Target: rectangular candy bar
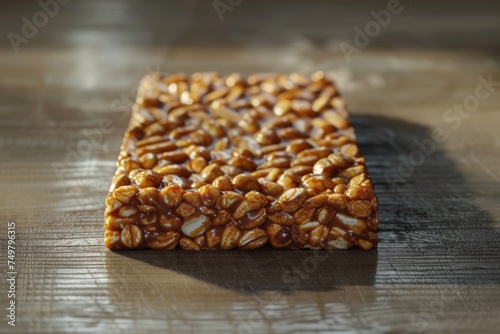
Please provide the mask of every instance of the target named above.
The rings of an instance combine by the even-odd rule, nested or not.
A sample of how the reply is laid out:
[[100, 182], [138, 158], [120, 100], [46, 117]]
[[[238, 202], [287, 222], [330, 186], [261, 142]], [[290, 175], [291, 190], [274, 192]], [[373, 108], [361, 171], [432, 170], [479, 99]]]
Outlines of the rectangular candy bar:
[[254, 250], [269, 244], [274, 248], [346, 249], [355, 246], [367, 250], [377, 246], [378, 202], [357, 145], [354, 132], [349, 122], [346, 107], [333, 82], [320, 71], [308, 76], [297, 74], [256, 74], [245, 78], [237, 74], [222, 76], [215, 73], [176, 74], [168, 76], [149, 74], [141, 82], [131, 121], [122, 145], [116, 172], [106, 201], [105, 224], [105, 245], [111, 249], [149, 249], [170, 250], [179, 247], [189, 250], [222, 249]]

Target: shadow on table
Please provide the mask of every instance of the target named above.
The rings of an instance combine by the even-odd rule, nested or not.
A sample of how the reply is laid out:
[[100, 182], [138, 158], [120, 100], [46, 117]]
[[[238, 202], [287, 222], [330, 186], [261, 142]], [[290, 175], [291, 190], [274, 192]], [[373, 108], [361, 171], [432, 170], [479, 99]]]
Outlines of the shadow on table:
[[[395, 119], [372, 116], [354, 116], [353, 120], [362, 152], [367, 162], [368, 169], [374, 183], [380, 204], [379, 213], [380, 229], [379, 260], [376, 278], [376, 284], [436, 284], [449, 285], [480, 284], [500, 284], [500, 267], [497, 260], [500, 255], [500, 230], [494, 227], [494, 222], [489, 213], [474, 204], [482, 198], [495, 195], [485, 193], [485, 189], [477, 190], [481, 184], [469, 184], [457, 167], [456, 162], [450, 159], [441, 149], [441, 145], [435, 142], [441, 138], [432, 136], [433, 129]], [[455, 147], [454, 152], [462, 161], [472, 161], [469, 154], [461, 154]], [[451, 135], [443, 129], [445, 136]]]
[[377, 263], [377, 251], [364, 251], [357, 249], [349, 251], [312, 251], [276, 250], [270, 247], [265, 247], [255, 251], [216, 251], [192, 252], [179, 249], [169, 252], [147, 251], [125, 251], [119, 253], [134, 260], [143, 261], [153, 265], [178, 272], [224, 288], [246, 293], [254, 293], [264, 290], [270, 290], [284, 292], [291, 292], [295, 290], [320, 291], [331, 290], [339, 286], [350, 285], [372, 285], [374, 281]]
[[[135, 261], [142, 261], [158, 267], [181, 273], [220, 287], [246, 293], [254, 293], [264, 290], [272, 290], [286, 293], [300, 290], [313, 291], [326, 291], [349, 285], [372, 285], [376, 283], [403, 284], [447, 283], [452, 284], [498, 282], [499, 270], [490, 258], [481, 255], [490, 251], [480, 246], [490, 239], [498, 244], [498, 232], [492, 230], [491, 216], [472, 204], [471, 192], [455, 165], [437, 146], [432, 154], [426, 155], [421, 164], [414, 165], [411, 173], [407, 172], [401, 183], [400, 172], [401, 156], [408, 155], [417, 149], [414, 139], [430, 139], [430, 129], [398, 120], [372, 116], [354, 116], [353, 120], [361, 150], [364, 155], [380, 201], [380, 240], [379, 251], [363, 251], [356, 249], [345, 251], [288, 251], [265, 248], [253, 252], [231, 251], [190, 252], [181, 250], [167, 252], [149, 251], [124, 251], [118, 253]], [[478, 276], [466, 275], [474, 267]], [[113, 264], [108, 262], [108, 270], [113, 270]], [[460, 261], [460, 266], [454, 266], [455, 261]]]

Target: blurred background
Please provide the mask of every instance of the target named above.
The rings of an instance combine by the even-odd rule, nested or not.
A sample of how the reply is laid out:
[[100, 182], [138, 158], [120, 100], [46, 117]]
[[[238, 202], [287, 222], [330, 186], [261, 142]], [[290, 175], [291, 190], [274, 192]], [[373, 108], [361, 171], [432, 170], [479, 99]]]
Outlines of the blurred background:
[[[358, 26], [363, 28], [367, 22], [374, 19], [371, 12], [380, 12], [394, 6], [392, 18], [389, 23], [370, 44], [370, 48], [391, 48], [396, 50], [412, 48], [439, 49], [481, 49], [487, 51], [498, 51], [499, 46], [494, 43], [494, 34], [499, 28], [499, 5], [497, 1], [426, 1], [329, 1], [320, 0], [304, 1], [221, 0], [205, 1], [188, 0], [182, 1], [111, 1], [46, 0], [42, 1], [2, 1], [1, 27], [3, 35], [9, 32], [20, 33], [23, 16], [33, 23], [33, 16], [41, 9], [49, 14], [49, 20], [44, 24], [35, 24], [41, 29], [25, 49], [40, 47], [82, 48], [99, 47], [106, 49], [117, 47], [225, 47], [234, 48], [281, 47], [302, 44], [314, 48], [335, 50], [341, 41], [352, 43], [354, 36], [353, 27]], [[2, 47], [9, 47], [7, 41], [2, 38]]]
[[[255, 1], [242, 0], [186, 1], [74, 0], [41, 0], [42, 6], [36, 1], [1, 1], [0, 30], [3, 36], [0, 42], [2, 83], [14, 88], [16, 80], [27, 77], [35, 85], [104, 90], [123, 88], [135, 82], [148, 69], [160, 69], [166, 72], [215, 70], [223, 72], [234, 71], [271, 71], [310, 70], [315, 67], [345, 69], [373, 54], [392, 59], [391, 67], [398, 66], [398, 56], [412, 52], [415, 57], [430, 51], [458, 54], [480, 53], [492, 61], [498, 58], [500, 47], [498, 36], [500, 29], [500, 5], [498, 1], [354, 1]], [[366, 32], [367, 26], [372, 36], [358, 38], [359, 30]], [[344, 50], [351, 50], [352, 56], [346, 58]], [[381, 12], [390, 13], [388, 19], [383, 16]], [[392, 3], [397, 3], [391, 11]]]
[[[72, 0], [44, 0], [40, 1], [1, 1], [0, 20], [0, 111], [29, 113], [34, 120], [41, 122], [58, 113], [56, 120], [69, 114], [78, 115], [109, 112], [115, 99], [132, 100], [137, 83], [145, 73], [155, 70], [165, 73], [205, 71], [234, 72], [276, 72], [325, 70], [335, 77], [354, 112], [387, 112], [395, 103], [380, 106], [371, 102], [386, 100], [388, 91], [394, 101], [406, 100], [399, 108], [404, 108], [409, 96], [418, 100], [424, 114], [428, 101], [432, 108], [446, 109], [451, 101], [444, 96], [437, 100], [432, 98], [451, 85], [473, 85], [478, 74], [497, 69], [500, 50], [500, 3], [496, 1], [349, 1], [256, 1], [240, 0], [186, 1]], [[8, 126], [2, 131], [7, 137], [11, 134]], [[364, 110], [367, 103], [375, 110]], [[124, 126], [126, 119], [121, 119], [118, 126]], [[57, 104], [57, 111], [51, 106]]]

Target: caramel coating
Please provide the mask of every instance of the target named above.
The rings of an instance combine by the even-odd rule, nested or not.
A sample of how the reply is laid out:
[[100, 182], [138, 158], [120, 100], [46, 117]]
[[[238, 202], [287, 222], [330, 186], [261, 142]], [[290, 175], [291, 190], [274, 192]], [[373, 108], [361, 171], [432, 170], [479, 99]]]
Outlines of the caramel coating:
[[123, 143], [116, 172], [106, 201], [105, 222], [105, 245], [111, 249], [146, 249], [171, 250], [179, 247], [186, 250], [255, 250], [268, 244], [275, 248], [345, 249], [354, 246], [367, 250], [377, 246], [378, 201], [355, 139], [348, 117], [347, 109], [333, 82], [319, 71], [309, 76], [297, 73], [285, 74], [256, 74], [245, 78], [237, 74], [222, 76], [215, 73], [176, 74], [164, 77], [156, 73], [148, 75], [141, 82], [132, 118]]

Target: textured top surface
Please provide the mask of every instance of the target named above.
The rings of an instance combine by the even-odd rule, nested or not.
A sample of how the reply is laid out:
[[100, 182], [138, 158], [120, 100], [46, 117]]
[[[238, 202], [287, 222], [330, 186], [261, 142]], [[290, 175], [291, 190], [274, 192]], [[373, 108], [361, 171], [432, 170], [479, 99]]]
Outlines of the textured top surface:
[[378, 202], [357, 145], [345, 103], [331, 80], [319, 71], [310, 75], [298, 74], [253, 74], [246, 78], [236, 73], [224, 76], [213, 73], [176, 74], [162, 76], [158, 73], [149, 74], [141, 82], [128, 129], [125, 136], [107, 202], [105, 245], [111, 249], [132, 248], [174, 249], [178, 243], [184, 249], [232, 249], [237, 247], [248, 250], [259, 248], [268, 242], [275, 248], [348, 248], [355, 246], [368, 250], [377, 245], [377, 218]]

